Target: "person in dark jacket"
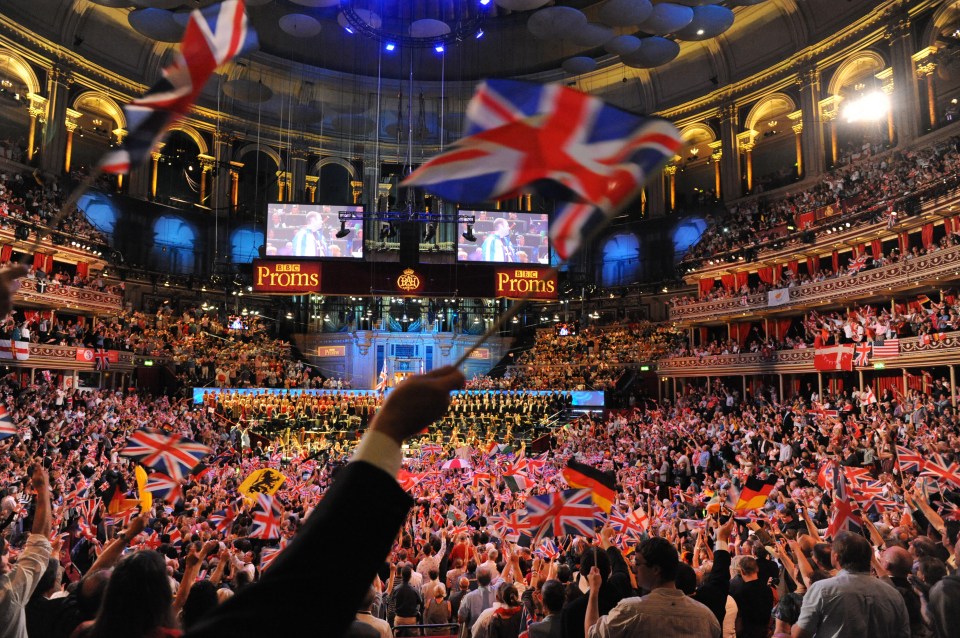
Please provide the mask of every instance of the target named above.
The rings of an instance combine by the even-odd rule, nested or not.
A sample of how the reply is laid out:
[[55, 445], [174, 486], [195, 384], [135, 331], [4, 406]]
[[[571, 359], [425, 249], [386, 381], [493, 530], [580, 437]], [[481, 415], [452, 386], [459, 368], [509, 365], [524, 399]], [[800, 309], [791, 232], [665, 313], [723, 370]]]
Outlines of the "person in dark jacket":
[[[601, 582], [598, 601], [601, 615], [608, 613], [621, 599], [634, 595], [630, 580], [629, 568], [620, 551], [609, 542], [613, 532], [611, 528], [607, 527], [601, 531], [601, 549], [589, 547], [584, 550], [580, 559], [580, 578], [585, 578], [595, 564], [601, 573]], [[566, 604], [561, 615], [564, 638], [584, 638], [584, 621], [588, 597], [582, 596]]]

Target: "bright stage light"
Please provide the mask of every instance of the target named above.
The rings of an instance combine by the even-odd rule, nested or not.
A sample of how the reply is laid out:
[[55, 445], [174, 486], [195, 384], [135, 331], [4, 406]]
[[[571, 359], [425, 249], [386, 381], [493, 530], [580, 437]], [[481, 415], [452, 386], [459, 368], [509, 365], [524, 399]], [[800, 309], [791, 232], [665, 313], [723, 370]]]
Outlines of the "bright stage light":
[[391, 52], [395, 50], [396, 48], [396, 44], [394, 43], [386, 43], [385, 48], [386, 51]]
[[435, 46], [435, 51], [438, 53], [444, 53], [444, 49], [445, 50], [443, 45], [439, 45]]
[[843, 109], [843, 115], [847, 122], [869, 122], [878, 121], [886, 117], [890, 109], [890, 104], [888, 96], [882, 92], [877, 91], [865, 95], [846, 104]]

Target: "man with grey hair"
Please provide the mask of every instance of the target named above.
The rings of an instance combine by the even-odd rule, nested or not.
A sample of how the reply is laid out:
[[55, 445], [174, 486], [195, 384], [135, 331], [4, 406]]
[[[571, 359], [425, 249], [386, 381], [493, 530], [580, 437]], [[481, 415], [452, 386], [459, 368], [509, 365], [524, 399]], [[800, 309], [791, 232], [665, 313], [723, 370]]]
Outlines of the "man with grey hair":
[[840, 532], [835, 539], [832, 548], [832, 562], [840, 570], [836, 576], [813, 583], [804, 597], [799, 619], [792, 629], [792, 638], [828, 637], [833, 638], [900, 638], [911, 635], [908, 613], [902, 597], [893, 587], [870, 574], [872, 549], [867, 540], [861, 536], [848, 532]]
[[485, 565], [477, 568], [477, 578], [478, 588], [468, 594], [462, 599], [458, 613], [458, 621], [461, 626], [460, 636], [469, 636], [473, 625], [483, 611], [492, 607], [495, 600], [495, 595], [490, 586], [492, 579], [490, 570]]

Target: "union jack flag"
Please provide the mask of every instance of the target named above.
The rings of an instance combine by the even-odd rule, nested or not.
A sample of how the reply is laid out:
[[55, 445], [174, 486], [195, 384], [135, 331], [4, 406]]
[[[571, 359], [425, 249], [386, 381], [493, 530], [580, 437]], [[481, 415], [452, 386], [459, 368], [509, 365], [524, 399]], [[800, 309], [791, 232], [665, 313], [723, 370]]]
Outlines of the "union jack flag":
[[216, 68], [256, 45], [256, 33], [248, 26], [243, 0], [226, 0], [221, 3], [191, 13], [181, 45], [172, 64], [162, 71], [163, 77], [142, 97], [133, 101], [124, 109], [127, 118], [129, 133], [124, 143], [119, 149], [106, 153], [101, 161], [101, 169], [107, 173], [125, 173], [146, 159], [169, 125], [176, 119], [186, 114]]
[[650, 529], [650, 521], [645, 511], [638, 509], [628, 513], [624, 513], [617, 508], [613, 508], [608, 518], [608, 522], [613, 530], [621, 534], [637, 536]]
[[502, 538], [511, 542], [516, 542], [521, 534], [525, 533], [529, 530], [530, 526], [526, 513], [515, 510], [511, 510], [502, 513], [492, 521], [491, 526], [499, 533]]
[[258, 494], [257, 503], [251, 513], [253, 524], [248, 537], [267, 540], [280, 537], [280, 526], [283, 513], [280, 502], [272, 496], [263, 493]]
[[956, 487], [960, 487], [960, 466], [955, 462], [949, 464], [939, 455], [934, 455], [935, 460], [927, 460], [924, 468], [921, 473], [921, 476], [931, 476], [941, 481], [945, 481], [951, 483]]
[[866, 268], [868, 257], [866, 254], [864, 254], [854, 259], [849, 260], [848, 270], [848, 274], [852, 275], [857, 273], [862, 269]]
[[17, 428], [10, 418], [5, 406], [0, 403], [0, 440], [13, 436], [18, 434]]
[[127, 527], [135, 516], [138, 514], [138, 509], [134, 507], [119, 513], [106, 517], [104, 523], [112, 525], [118, 525], [123, 527]]
[[527, 517], [531, 529], [535, 531], [535, 539], [545, 535], [554, 537], [572, 534], [592, 537], [595, 529], [595, 516], [599, 509], [594, 503], [590, 489], [554, 492], [528, 498], [526, 503], [527, 507]]
[[379, 376], [378, 382], [375, 390], [382, 395], [385, 391], [387, 384], [387, 363], [385, 358]]
[[227, 532], [231, 527], [235, 517], [235, 511], [230, 505], [227, 508], [213, 512], [208, 518], [208, 522], [219, 532]]
[[420, 448], [421, 456], [426, 456], [437, 455], [441, 454], [443, 450], [441, 445], [437, 443], [423, 443]]
[[260, 554], [260, 564], [259, 568], [261, 572], [271, 565], [281, 551], [285, 548], [289, 541], [284, 537], [281, 540], [278, 547], [263, 547]]
[[179, 481], [159, 472], [155, 472], [149, 476], [144, 490], [154, 493], [160, 499], [172, 503], [179, 501], [182, 495], [182, 487]]
[[872, 348], [871, 344], [867, 343], [862, 343], [855, 346], [855, 358], [854, 365], [861, 367], [869, 365], [869, 360]]
[[906, 472], [918, 472], [924, 470], [926, 463], [926, 459], [920, 454], [901, 445], [897, 445], [896, 448], [898, 465], [901, 473]]
[[476, 489], [484, 485], [489, 486], [492, 478], [490, 472], [480, 471], [475, 471], [471, 478], [471, 486]]
[[862, 521], [860, 513], [854, 508], [854, 503], [847, 490], [846, 479], [844, 473], [835, 470], [833, 474], [835, 482], [834, 487], [834, 493], [833, 516], [829, 523], [827, 535], [834, 538], [840, 531], [849, 531], [860, 534], [862, 527]]
[[169, 543], [174, 546], [180, 546], [182, 543], [182, 534], [179, 528], [174, 525], [170, 525], [172, 526], [167, 530], [167, 534], [169, 539]]
[[128, 439], [127, 444], [121, 454], [137, 458], [141, 464], [161, 472], [176, 480], [181, 480], [200, 464], [201, 460], [212, 452], [211, 448], [175, 434], [167, 434], [147, 429], [135, 431]]
[[560, 555], [560, 551], [553, 539], [548, 538], [543, 540], [535, 552], [544, 558], [550, 560], [554, 560]]
[[95, 361], [95, 369], [100, 370], [107, 370], [109, 367], [109, 352], [102, 348], [98, 348], [94, 353]]
[[568, 259], [591, 228], [627, 204], [641, 189], [646, 179], [683, 147], [677, 129], [667, 121], [633, 115], [573, 89], [555, 84], [544, 85], [508, 80], [491, 80], [480, 85], [467, 107], [467, 133], [447, 151], [426, 162], [404, 181], [404, 186], [419, 186], [444, 199], [463, 202], [479, 202], [512, 197], [537, 182], [550, 181], [568, 191], [576, 202], [564, 207], [551, 226], [550, 235], [560, 259]]

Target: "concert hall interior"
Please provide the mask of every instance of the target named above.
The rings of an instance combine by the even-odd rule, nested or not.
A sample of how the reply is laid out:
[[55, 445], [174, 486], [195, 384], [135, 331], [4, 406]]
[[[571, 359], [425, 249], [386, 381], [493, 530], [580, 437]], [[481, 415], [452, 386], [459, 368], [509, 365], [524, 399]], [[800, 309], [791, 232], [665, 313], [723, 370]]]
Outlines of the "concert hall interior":
[[3, 0], [0, 10], [0, 638], [259, 636], [287, 628], [330, 636], [491, 638], [956, 636], [960, 615], [960, 429], [957, 361], [960, 342], [960, 0]]

